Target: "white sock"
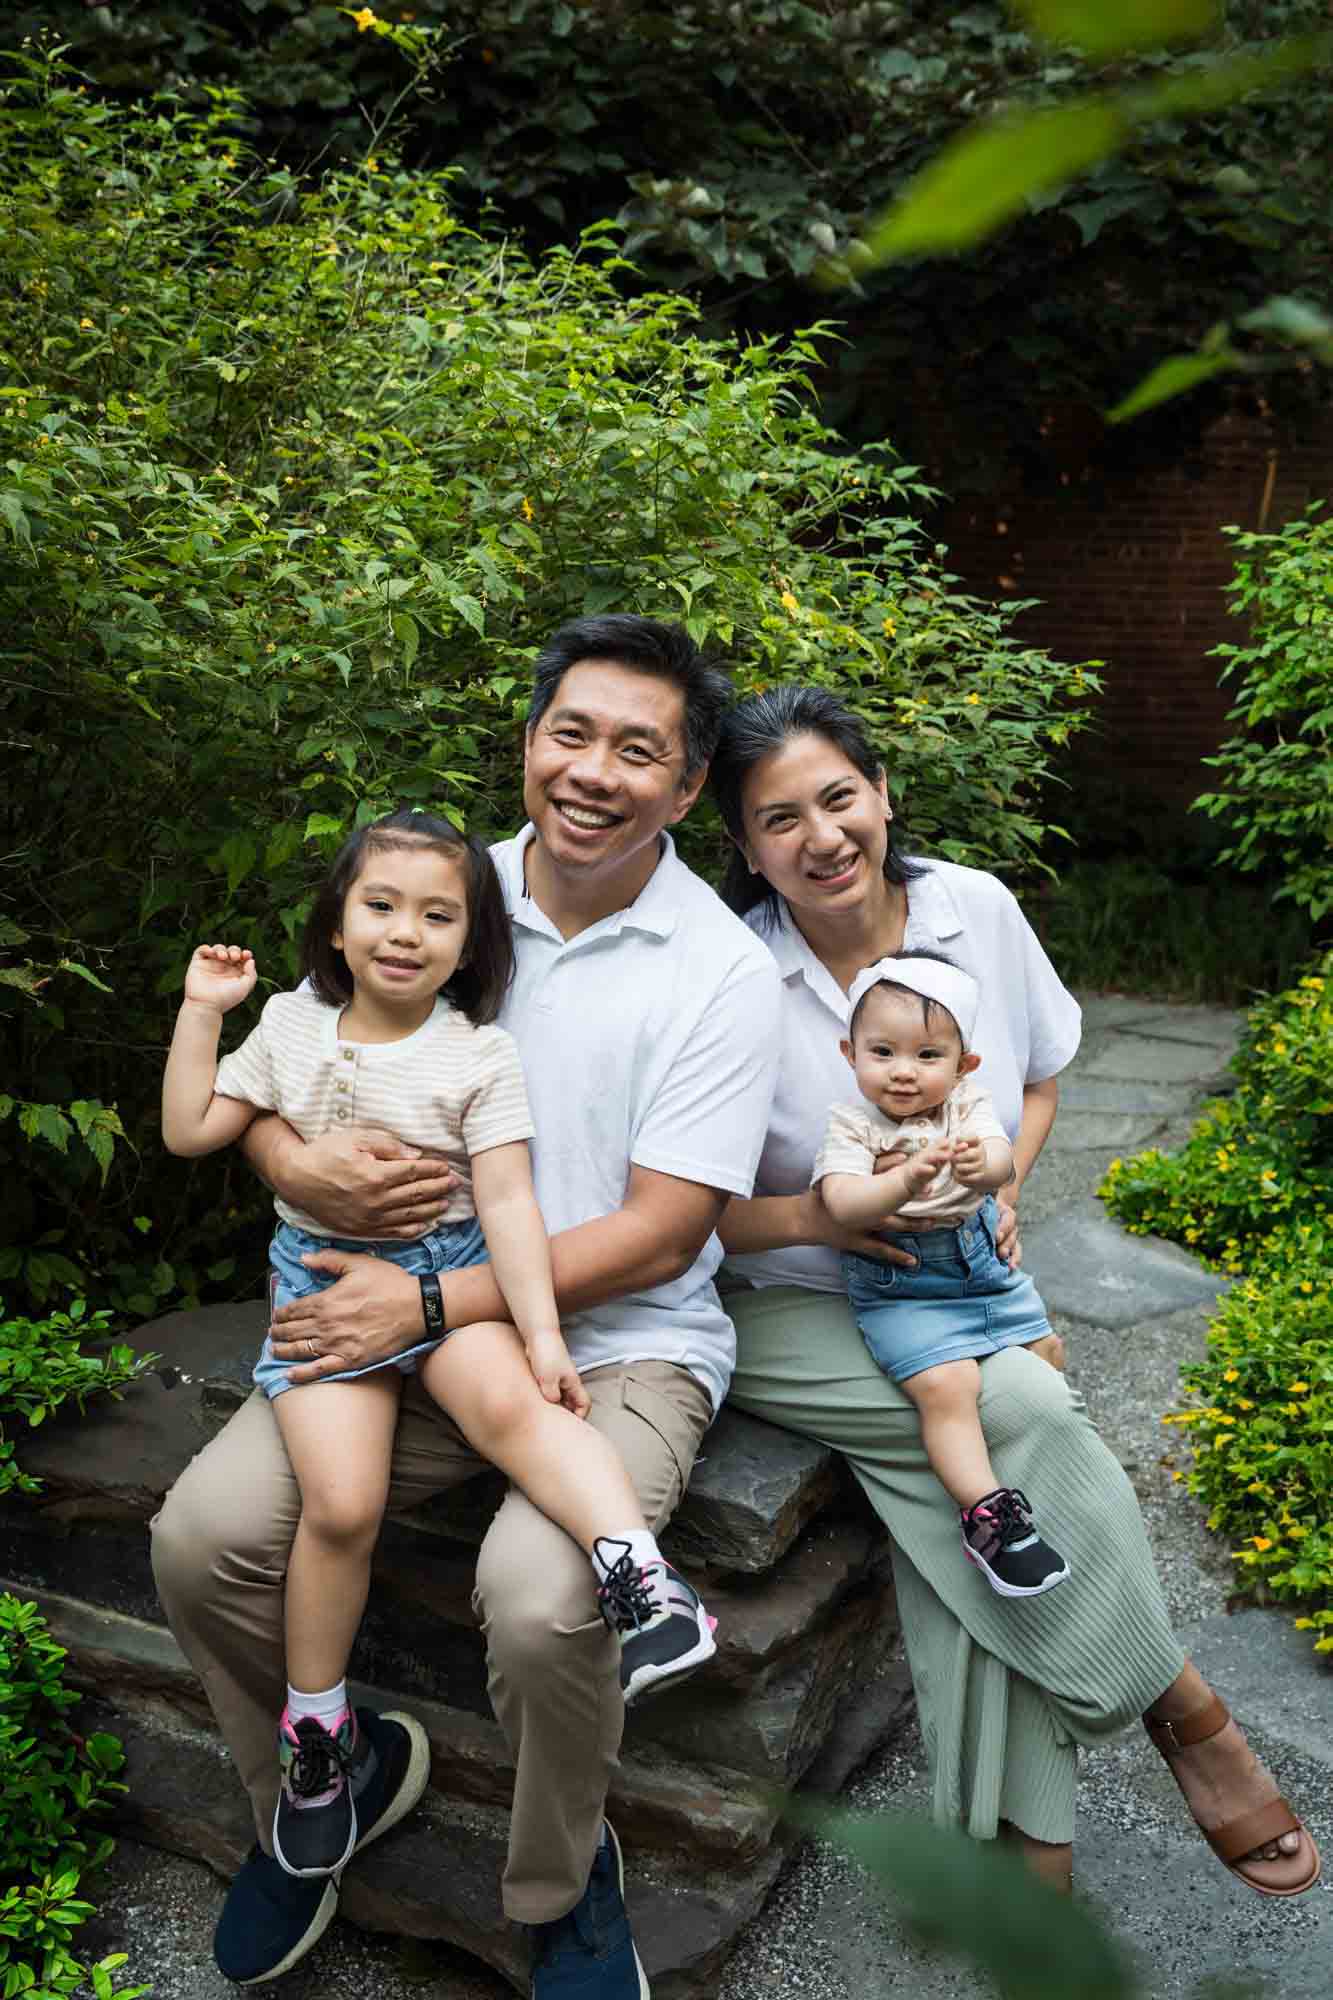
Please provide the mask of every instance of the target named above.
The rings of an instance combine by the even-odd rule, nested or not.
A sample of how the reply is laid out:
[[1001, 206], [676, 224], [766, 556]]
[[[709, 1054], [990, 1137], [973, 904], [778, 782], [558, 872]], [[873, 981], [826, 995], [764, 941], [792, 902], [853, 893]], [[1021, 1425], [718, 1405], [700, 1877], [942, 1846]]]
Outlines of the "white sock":
[[628, 1552], [634, 1568], [640, 1571], [663, 1560], [654, 1533], [646, 1528], [636, 1528], [598, 1537], [593, 1550], [592, 1561], [600, 1579], [604, 1579], [614, 1565]]
[[294, 1724], [305, 1716], [313, 1717], [321, 1723], [327, 1733], [332, 1734], [348, 1706], [346, 1682], [344, 1678], [329, 1690], [313, 1693], [300, 1692], [289, 1684], [287, 1690], [287, 1708], [290, 1721]]

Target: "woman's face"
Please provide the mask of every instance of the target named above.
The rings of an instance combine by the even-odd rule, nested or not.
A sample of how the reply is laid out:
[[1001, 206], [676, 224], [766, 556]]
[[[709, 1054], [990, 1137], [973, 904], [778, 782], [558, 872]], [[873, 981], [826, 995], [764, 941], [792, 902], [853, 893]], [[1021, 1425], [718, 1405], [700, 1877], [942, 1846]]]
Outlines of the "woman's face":
[[762, 874], [795, 911], [839, 913], [853, 907], [881, 884], [888, 841], [888, 800], [883, 773], [872, 782], [836, 746], [820, 735], [808, 733], [791, 738], [749, 771], [742, 788], [743, 852], [752, 869]]

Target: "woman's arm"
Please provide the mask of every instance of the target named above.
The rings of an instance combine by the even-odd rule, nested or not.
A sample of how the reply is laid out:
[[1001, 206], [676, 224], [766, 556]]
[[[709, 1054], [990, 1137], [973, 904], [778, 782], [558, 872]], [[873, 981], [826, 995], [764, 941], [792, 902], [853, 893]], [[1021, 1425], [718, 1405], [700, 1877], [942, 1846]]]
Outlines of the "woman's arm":
[[815, 1188], [790, 1196], [732, 1197], [718, 1225], [718, 1235], [727, 1255], [755, 1254], [797, 1247], [823, 1247], [911, 1267], [917, 1262], [912, 1255], [862, 1230], [841, 1227], [832, 1218]]
[[1021, 1245], [1018, 1238], [1017, 1204], [1023, 1183], [1036, 1161], [1051, 1131], [1058, 1107], [1059, 1089], [1058, 1076], [1024, 1086], [1019, 1130], [1013, 1144], [1013, 1176], [997, 1193], [999, 1215], [996, 1236], [997, 1253], [1015, 1269], [1021, 1266]]

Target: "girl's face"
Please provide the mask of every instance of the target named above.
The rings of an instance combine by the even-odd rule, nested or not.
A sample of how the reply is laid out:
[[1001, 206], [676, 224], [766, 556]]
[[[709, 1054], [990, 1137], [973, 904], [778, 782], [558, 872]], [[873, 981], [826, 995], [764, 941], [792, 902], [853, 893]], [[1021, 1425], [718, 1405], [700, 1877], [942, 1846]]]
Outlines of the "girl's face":
[[344, 955], [357, 992], [390, 1009], [425, 1014], [462, 959], [468, 938], [467, 878], [462, 858], [419, 841], [393, 848], [371, 847], [345, 897], [341, 922], [331, 941]]
[[751, 869], [763, 875], [797, 913], [842, 913], [855, 906], [882, 882], [888, 843], [888, 803], [884, 777], [868, 780], [837, 747], [820, 735], [808, 733], [791, 738], [748, 772], [742, 788], [743, 852]]

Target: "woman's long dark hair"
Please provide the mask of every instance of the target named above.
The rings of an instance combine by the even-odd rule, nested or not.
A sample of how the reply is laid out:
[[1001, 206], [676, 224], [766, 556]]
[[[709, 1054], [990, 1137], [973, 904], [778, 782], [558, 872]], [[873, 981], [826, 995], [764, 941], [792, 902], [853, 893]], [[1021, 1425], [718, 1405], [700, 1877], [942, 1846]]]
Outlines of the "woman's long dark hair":
[[[763, 928], [770, 928], [778, 919], [779, 894], [761, 874], [752, 873], [741, 850], [745, 841], [743, 792], [746, 776], [760, 762], [793, 738], [811, 734], [823, 738], [873, 784], [884, 770], [856, 716], [830, 690], [790, 682], [740, 701], [726, 715], [710, 769], [710, 786], [727, 831], [734, 843], [720, 890], [723, 900], [740, 916], [759, 907]], [[902, 821], [895, 821], [896, 834], [889, 837], [883, 873], [890, 882], [904, 884], [925, 871], [902, 851]]]
[[461, 861], [465, 882], [469, 933], [463, 959], [442, 991], [447, 999], [478, 1026], [494, 1022], [513, 976], [514, 958], [509, 918], [499, 880], [484, 842], [462, 833], [443, 817], [401, 808], [355, 832], [342, 846], [316, 895], [302, 941], [302, 969], [317, 996], [327, 1004], [344, 1006], [353, 998], [353, 981], [344, 955], [331, 941], [341, 926], [346, 897], [370, 852], [427, 845]]

